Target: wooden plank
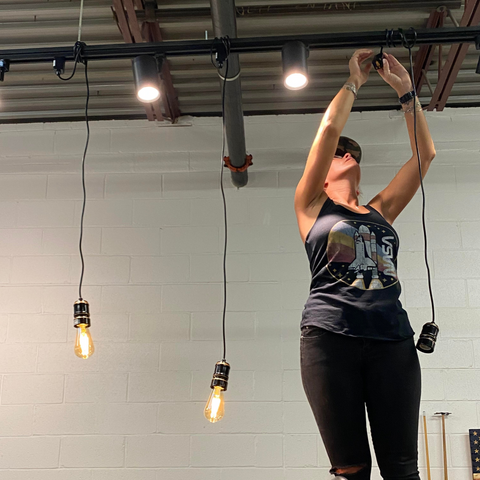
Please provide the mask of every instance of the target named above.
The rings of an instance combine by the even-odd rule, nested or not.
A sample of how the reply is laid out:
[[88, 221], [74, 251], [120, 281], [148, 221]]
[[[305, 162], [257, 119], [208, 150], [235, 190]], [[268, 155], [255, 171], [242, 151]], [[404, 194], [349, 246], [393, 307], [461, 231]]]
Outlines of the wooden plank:
[[129, 27], [133, 37], [134, 41], [133, 43], [142, 43], [144, 40], [141, 33], [140, 28], [138, 24], [137, 18], [133, 2], [133, 0], [123, 0], [124, 6], [127, 12], [127, 17]]
[[[113, 6], [112, 10], [115, 16], [120, 31], [124, 39], [125, 43], [135, 43], [135, 40], [132, 34], [125, 14], [124, 5], [121, 0], [113, 0]], [[150, 104], [144, 104], [146, 114], [148, 121], [154, 121], [156, 116], [159, 119], [163, 119], [163, 115], [159, 106], [153, 106]], [[137, 28], [139, 34], [140, 31], [135, 12], [134, 13], [134, 23]], [[137, 40], [139, 37], [141, 43], [143, 39], [140, 33], [140, 38], [137, 34]], [[131, 4], [131, 5], [133, 9], [133, 4]], [[130, 0], [123, 0], [126, 1]]]
[[120, 31], [126, 43], [132, 43], [132, 38], [126, 17], [122, 2], [121, 0], [113, 0], [113, 7], [112, 11], [114, 12], [117, 22]]
[[[161, 97], [161, 102], [164, 108], [166, 116], [172, 119], [173, 124], [174, 120], [170, 106], [168, 91], [164, 81], [163, 82], [159, 74], [159, 83], [162, 87], [162, 91], [163, 93]], [[146, 36], [145, 38], [149, 41], [156, 41], [153, 31], [155, 24], [151, 22], [145, 22], [143, 24], [146, 28]], [[165, 62], [163, 62], [162, 69], [162, 73], [163, 75], [164, 66]]]
[[155, 119], [152, 106], [150, 105], [152, 104], [145, 104], [145, 109], [148, 121], [154, 121]]
[[160, 99], [156, 101], [151, 103], [153, 110], [157, 120], [159, 121], [163, 121], [164, 119], [164, 117], [161, 108], [162, 104], [161, 99], [163, 97], [160, 97]]

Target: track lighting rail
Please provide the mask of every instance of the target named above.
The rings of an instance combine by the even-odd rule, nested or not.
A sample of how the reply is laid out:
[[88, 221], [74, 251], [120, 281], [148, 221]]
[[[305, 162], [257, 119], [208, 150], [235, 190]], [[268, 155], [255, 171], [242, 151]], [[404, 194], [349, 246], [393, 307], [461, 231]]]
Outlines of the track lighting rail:
[[[274, 51], [280, 51], [285, 43], [291, 41], [300, 41], [304, 43], [311, 49], [363, 48], [386, 46], [386, 39], [385, 30], [365, 32], [346, 32], [322, 34], [293, 35], [261, 37], [230, 38], [230, 53], [248, 53]], [[212, 50], [212, 40], [198, 40], [194, 41], [172, 41], [153, 43], [86, 45], [82, 55], [87, 60], [129, 59], [141, 55], [151, 55], [160, 54], [168, 56], [210, 55]], [[416, 30], [417, 36], [416, 45], [471, 43], [475, 43], [475, 39], [480, 36], [480, 26], [474, 27], [455, 27], [422, 29]], [[63, 57], [67, 60], [73, 60], [75, 55], [71, 46], [59, 47], [18, 49], [4, 50], [0, 51], [0, 59], [10, 60], [10, 64], [23, 63], [36, 63], [51, 62], [57, 57]], [[397, 46], [402, 46], [402, 39], [398, 30], [393, 30], [390, 40]], [[413, 40], [413, 34], [407, 31], [403, 33], [408, 41]]]

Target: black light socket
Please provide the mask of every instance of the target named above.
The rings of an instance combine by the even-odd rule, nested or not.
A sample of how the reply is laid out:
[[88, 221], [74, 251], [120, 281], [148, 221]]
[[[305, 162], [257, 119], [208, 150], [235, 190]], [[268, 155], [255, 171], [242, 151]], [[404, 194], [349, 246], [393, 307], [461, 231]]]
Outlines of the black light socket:
[[416, 346], [418, 350], [424, 353], [433, 353], [435, 346], [439, 330], [438, 325], [432, 322], [429, 322], [424, 325]]
[[78, 328], [78, 327], [82, 326], [89, 327], [91, 326], [90, 320], [89, 305], [87, 301], [82, 299], [78, 299], [74, 304], [74, 327]]
[[210, 388], [211, 386], [212, 390], [214, 387], [219, 386], [225, 391], [227, 390], [230, 366], [227, 362], [222, 360], [216, 363], [212, 380]]
[[66, 58], [64, 57], [55, 57], [53, 63], [53, 69], [54, 69], [57, 76], [61, 75], [65, 72], [65, 68]]

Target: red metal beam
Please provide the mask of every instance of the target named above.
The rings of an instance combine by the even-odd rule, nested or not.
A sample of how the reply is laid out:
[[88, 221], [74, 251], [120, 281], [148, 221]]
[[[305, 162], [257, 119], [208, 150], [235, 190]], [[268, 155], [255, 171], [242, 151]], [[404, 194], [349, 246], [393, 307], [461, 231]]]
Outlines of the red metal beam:
[[[470, 44], [455, 44], [451, 46], [446, 62], [443, 67], [435, 90], [427, 110], [431, 111], [435, 109], [438, 111], [443, 111], [462, 64], [468, 50]], [[480, 21], [480, 0], [469, 0], [465, 5], [464, 14], [459, 26], [476, 26]]]
[[[419, 94], [425, 81], [425, 75], [431, 64], [435, 50], [436, 45], [422, 45], [417, 52], [414, 61], [414, 77], [417, 94]], [[443, 26], [443, 22], [447, 12], [444, 7], [440, 7], [432, 11], [426, 25], [426, 28], [435, 28]]]

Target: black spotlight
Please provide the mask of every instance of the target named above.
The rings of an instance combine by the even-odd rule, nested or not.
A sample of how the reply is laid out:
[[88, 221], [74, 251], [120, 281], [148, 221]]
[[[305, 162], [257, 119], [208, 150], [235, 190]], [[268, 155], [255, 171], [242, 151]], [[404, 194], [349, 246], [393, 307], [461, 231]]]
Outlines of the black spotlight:
[[308, 83], [307, 68], [307, 60], [309, 53], [307, 46], [303, 42], [297, 41], [291, 41], [283, 45], [282, 52], [282, 58], [284, 78], [284, 84], [286, 88], [293, 90], [297, 90], [305, 87]]
[[157, 59], [155, 57], [148, 55], [141, 55], [134, 58], [132, 62], [133, 67], [134, 79], [137, 97], [141, 102], [148, 103], [156, 101], [160, 97], [159, 74], [159, 67], [157, 63]]

